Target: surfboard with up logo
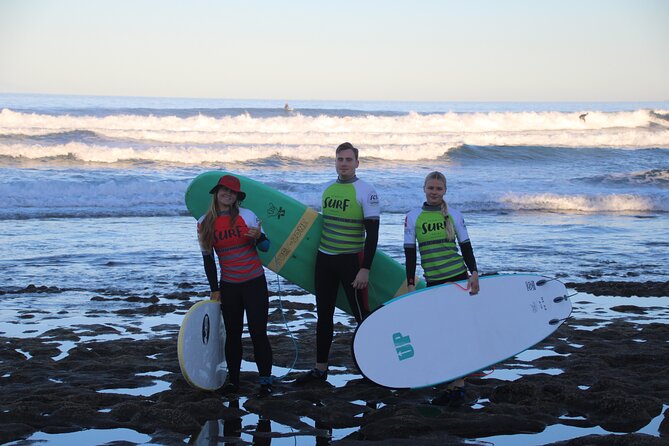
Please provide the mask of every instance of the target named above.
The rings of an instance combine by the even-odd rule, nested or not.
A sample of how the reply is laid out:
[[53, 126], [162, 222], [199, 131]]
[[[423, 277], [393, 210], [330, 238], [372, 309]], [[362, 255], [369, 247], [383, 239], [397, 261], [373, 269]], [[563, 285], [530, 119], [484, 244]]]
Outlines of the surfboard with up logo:
[[360, 370], [365, 377], [382, 386], [392, 388], [418, 388], [432, 386], [457, 379], [487, 368], [516, 355], [540, 342], [553, 333], [570, 315], [572, 307], [565, 285], [558, 280], [536, 275], [515, 274], [485, 276], [480, 278], [480, 293], [471, 296], [466, 288], [467, 281], [458, 282], [422, 289], [387, 302], [367, 317], [356, 329], [353, 342], [353, 356]]

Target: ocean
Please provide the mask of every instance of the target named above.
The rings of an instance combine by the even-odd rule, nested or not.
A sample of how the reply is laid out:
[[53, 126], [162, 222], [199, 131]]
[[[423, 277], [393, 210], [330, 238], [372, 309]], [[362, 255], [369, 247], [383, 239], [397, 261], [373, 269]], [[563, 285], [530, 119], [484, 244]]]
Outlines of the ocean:
[[[0, 245], [0, 288], [4, 309], [0, 314], [0, 332], [7, 336], [36, 336], [16, 325], [16, 311], [36, 309], [47, 312], [67, 307], [69, 322], [83, 322], [98, 304], [89, 299], [101, 291], [143, 295], [173, 292], [180, 284], [189, 283], [202, 292], [208, 289], [195, 233], [195, 221], [187, 212], [183, 197], [190, 180], [204, 171], [223, 169], [253, 178], [318, 209], [323, 186], [335, 177], [334, 149], [347, 140], [360, 149], [358, 176], [376, 185], [382, 208], [379, 248], [403, 264], [403, 215], [424, 201], [422, 186], [425, 175], [435, 169], [444, 173], [448, 182], [447, 203], [463, 212], [481, 273], [535, 273], [570, 281], [669, 281], [669, 101], [646, 103], [501, 103], [290, 101], [291, 111], [284, 110], [284, 101], [93, 97], [0, 94]], [[30, 285], [60, 288], [61, 294], [45, 297], [32, 293], [11, 294]], [[268, 272], [271, 291], [294, 287]], [[60, 322], [43, 320], [36, 335]]]
[[0, 96], [0, 237], [5, 255], [0, 260], [0, 284], [21, 287], [31, 283], [62, 287], [153, 286], [164, 275], [167, 289], [179, 280], [204, 282], [194, 232], [194, 222], [184, 206], [184, 193], [191, 179], [203, 171], [223, 169], [251, 177], [318, 209], [322, 186], [334, 177], [334, 148], [346, 140], [361, 148], [358, 176], [375, 184], [382, 204], [380, 247], [402, 263], [402, 227], [404, 214], [423, 202], [422, 182], [428, 171], [440, 170], [448, 177], [448, 204], [464, 213], [481, 272], [532, 272], [574, 280], [669, 280], [669, 102], [647, 103], [439, 103], [292, 101], [288, 113], [280, 101], [262, 101], [15, 95]]

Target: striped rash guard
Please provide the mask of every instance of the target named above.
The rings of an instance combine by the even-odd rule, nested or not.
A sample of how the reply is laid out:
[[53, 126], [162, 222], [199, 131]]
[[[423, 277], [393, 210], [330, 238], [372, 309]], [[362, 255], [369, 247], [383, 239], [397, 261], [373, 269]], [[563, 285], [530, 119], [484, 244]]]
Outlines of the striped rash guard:
[[346, 181], [338, 179], [331, 182], [326, 186], [322, 196], [322, 214], [324, 219], [320, 242], [319, 251], [330, 255], [351, 254], [363, 251], [365, 240], [365, 227], [364, 220], [378, 220], [380, 216], [380, 206], [377, 192], [372, 185], [354, 176], [352, 179]]
[[[424, 271], [427, 283], [443, 281], [468, 272], [463, 257], [459, 254], [456, 240], [448, 240], [445, 227], [445, 220], [440, 207], [425, 204], [420, 208], [414, 209], [406, 215], [404, 231], [404, 248], [415, 250], [417, 240], [421, 259], [421, 265]], [[462, 213], [449, 206], [449, 213], [448, 217], [453, 223], [458, 244], [468, 246], [469, 237]], [[476, 268], [474, 263], [472, 268]]]
[[[233, 283], [243, 283], [263, 275], [264, 270], [256, 249], [256, 240], [246, 236], [250, 226], [256, 227], [260, 226], [260, 221], [252, 211], [241, 207], [233, 226], [229, 212], [220, 212], [214, 224], [214, 237], [213, 250], [218, 255], [222, 281]], [[203, 220], [204, 216], [198, 220], [198, 233]], [[214, 253], [202, 251], [204, 257], [210, 256]], [[260, 239], [265, 239], [264, 231]], [[217, 283], [212, 290], [218, 289]]]

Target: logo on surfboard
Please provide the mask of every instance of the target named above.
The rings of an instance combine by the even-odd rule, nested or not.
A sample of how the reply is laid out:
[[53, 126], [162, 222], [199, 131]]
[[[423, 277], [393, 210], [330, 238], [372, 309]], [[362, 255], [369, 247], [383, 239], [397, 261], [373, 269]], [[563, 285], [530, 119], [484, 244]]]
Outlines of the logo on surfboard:
[[202, 341], [204, 345], [208, 344], [210, 333], [210, 322], [209, 315], [205, 313], [202, 324]]
[[277, 220], [284, 216], [286, 212], [284, 208], [280, 206], [278, 208], [272, 203], [270, 203], [267, 209], [267, 213], [268, 217], [275, 217], [278, 219]]
[[412, 358], [414, 355], [414, 350], [411, 344], [410, 336], [404, 336], [399, 332], [396, 333], [394, 333], [392, 337], [399, 360], [401, 361]]

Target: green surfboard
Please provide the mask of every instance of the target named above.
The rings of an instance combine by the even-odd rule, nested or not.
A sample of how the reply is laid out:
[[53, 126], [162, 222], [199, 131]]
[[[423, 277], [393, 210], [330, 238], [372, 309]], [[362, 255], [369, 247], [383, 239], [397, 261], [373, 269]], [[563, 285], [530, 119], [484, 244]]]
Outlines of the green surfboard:
[[[311, 293], [315, 293], [314, 282], [314, 270], [322, 226], [322, 216], [317, 211], [282, 193], [264, 184], [240, 175], [223, 171], [210, 171], [198, 175], [188, 187], [185, 195], [186, 207], [197, 220], [207, 211], [211, 203], [212, 197], [209, 191], [215, 186], [222, 175], [230, 174], [235, 176], [241, 181], [241, 188], [247, 195], [241, 206], [253, 211], [261, 221], [263, 229], [272, 244], [267, 253], [258, 252], [264, 266]], [[381, 251], [377, 249], [370, 272], [368, 294], [370, 310], [377, 308], [387, 301], [407, 293], [407, 287], [405, 270], [402, 265]], [[347, 300], [340, 286], [337, 302], [337, 307], [348, 313], [352, 314]], [[417, 284], [417, 288], [425, 287], [422, 281]]]

